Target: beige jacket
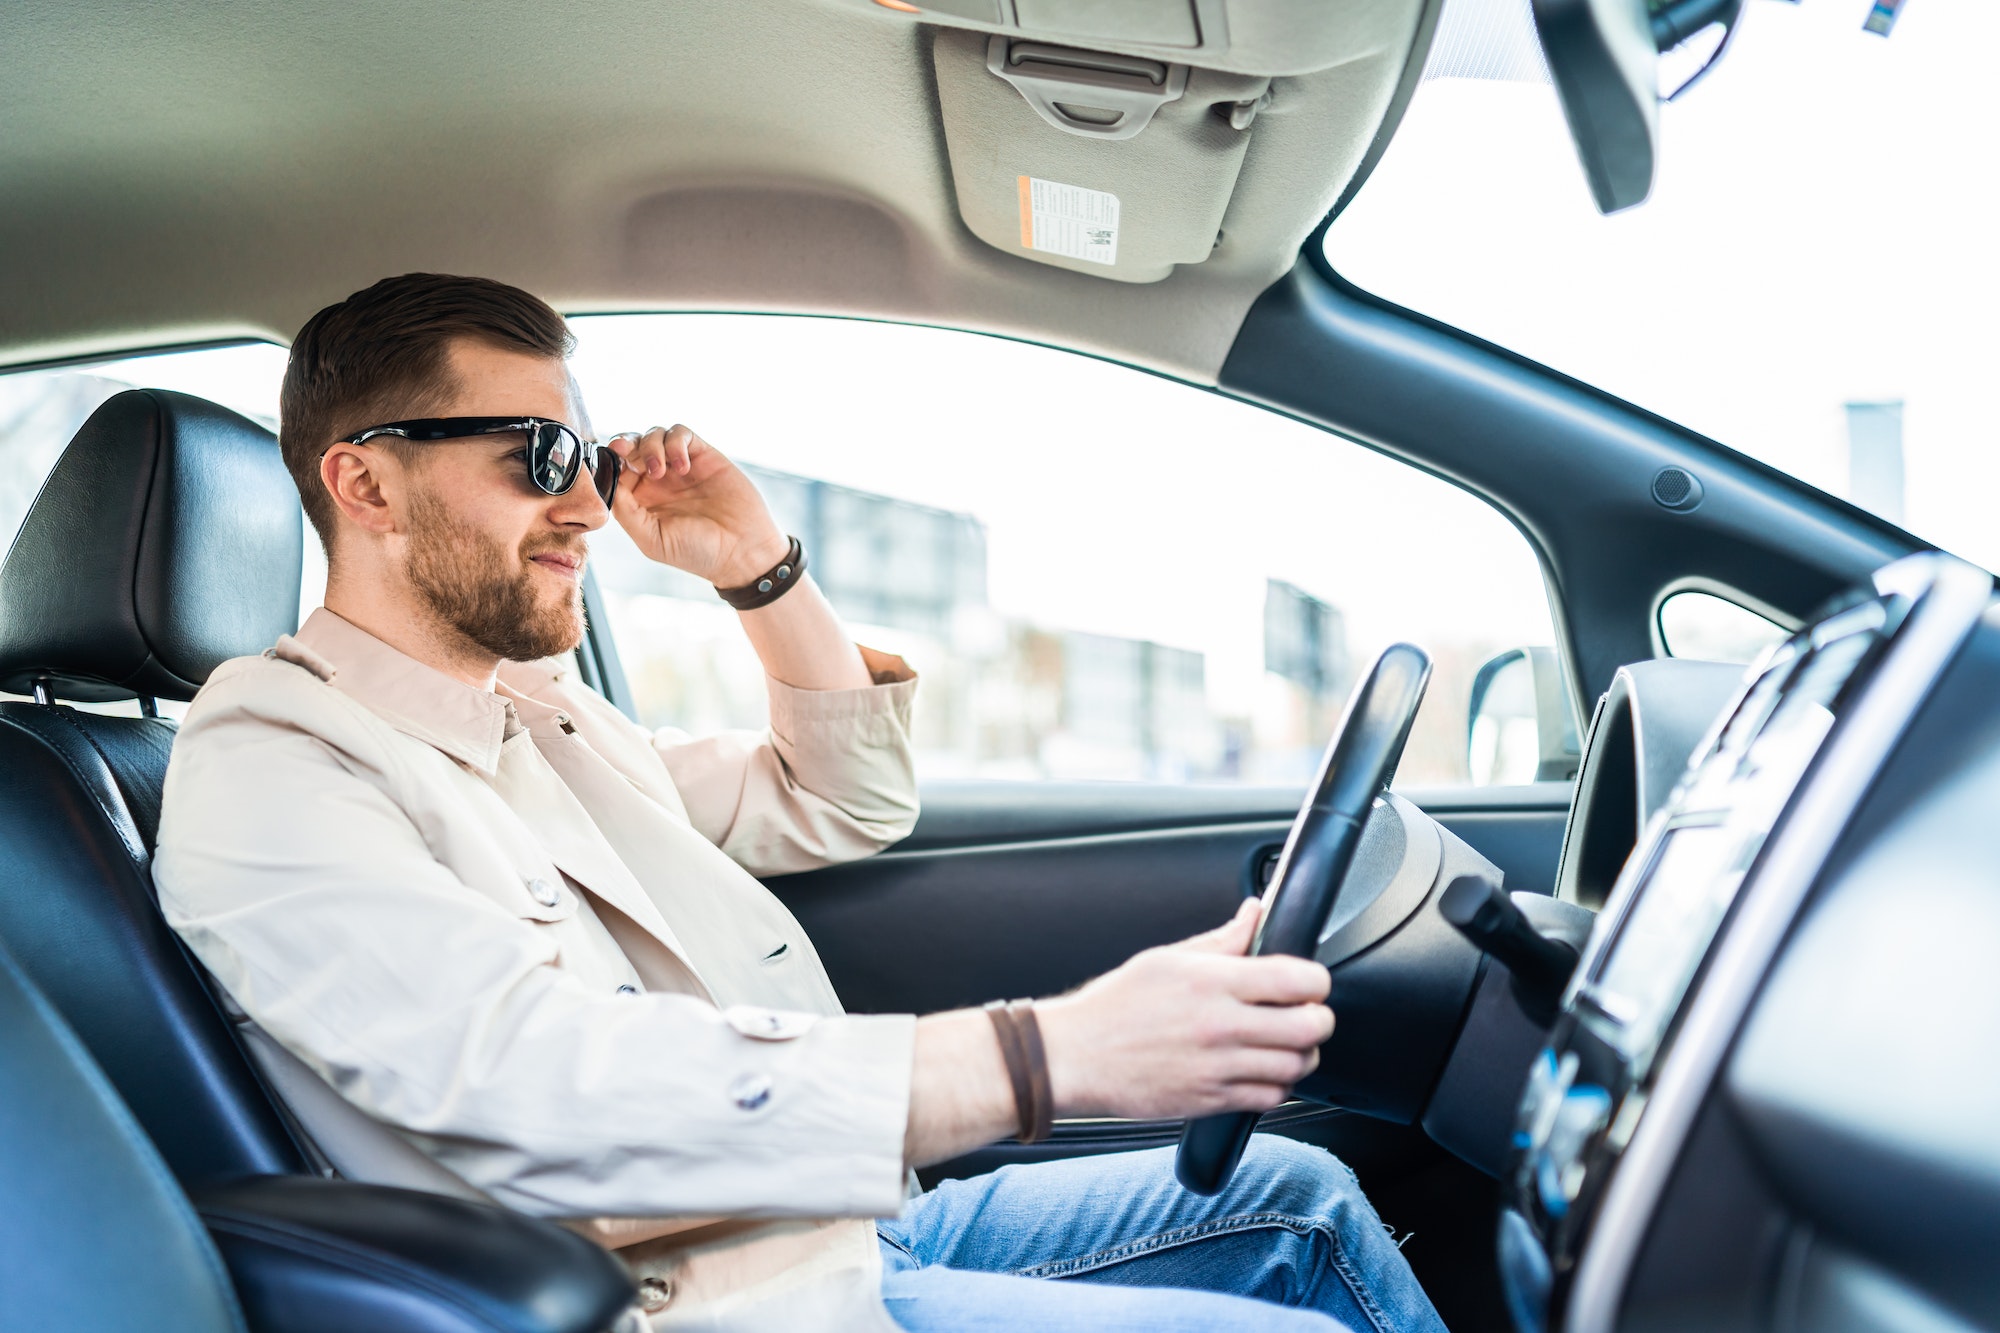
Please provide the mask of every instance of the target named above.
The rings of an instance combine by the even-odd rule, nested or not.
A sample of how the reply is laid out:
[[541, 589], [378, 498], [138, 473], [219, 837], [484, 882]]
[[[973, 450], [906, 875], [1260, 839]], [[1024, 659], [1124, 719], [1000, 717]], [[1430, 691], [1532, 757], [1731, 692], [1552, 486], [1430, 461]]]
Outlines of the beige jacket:
[[[813, 946], [791, 914], [754, 878], [862, 857], [906, 835], [917, 813], [907, 725], [914, 678], [900, 660], [865, 651], [876, 687], [813, 693], [770, 682], [770, 731], [699, 738], [638, 728], [554, 661], [507, 665], [494, 693], [457, 683], [323, 609], [267, 654], [222, 665], [190, 706], [168, 771], [154, 874], [167, 918], [253, 1022], [353, 1103], [497, 1202], [560, 1219], [793, 1218], [813, 1223], [712, 1227], [636, 1250], [638, 1271], [673, 1274], [672, 1321], [719, 1328], [770, 1294], [819, 1283], [813, 1304], [831, 1327], [875, 1326], [877, 1256], [868, 1224], [821, 1221], [893, 1215], [901, 1208], [914, 1019], [844, 1015]], [[677, 1224], [600, 1224], [596, 1233], [644, 1239]]]

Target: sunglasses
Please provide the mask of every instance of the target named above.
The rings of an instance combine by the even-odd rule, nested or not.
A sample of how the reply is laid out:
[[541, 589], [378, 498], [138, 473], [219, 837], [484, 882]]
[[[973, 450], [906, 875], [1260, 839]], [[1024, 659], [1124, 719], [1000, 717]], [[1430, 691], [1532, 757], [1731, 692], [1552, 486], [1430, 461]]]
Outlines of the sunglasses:
[[530, 480], [543, 492], [556, 496], [567, 494], [585, 468], [589, 469], [597, 493], [607, 506], [611, 503], [624, 463], [609, 447], [582, 440], [574, 430], [560, 423], [531, 417], [455, 417], [407, 420], [370, 427], [344, 439], [343, 443], [359, 445], [377, 436], [392, 436], [418, 442], [435, 442], [495, 435], [519, 435], [524, 441], [523, 454]]

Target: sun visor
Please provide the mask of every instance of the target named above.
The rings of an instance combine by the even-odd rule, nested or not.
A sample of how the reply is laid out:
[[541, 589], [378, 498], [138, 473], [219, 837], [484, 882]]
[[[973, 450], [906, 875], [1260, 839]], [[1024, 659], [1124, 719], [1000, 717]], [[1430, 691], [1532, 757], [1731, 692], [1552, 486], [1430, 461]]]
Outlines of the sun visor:
[[1180, 63], [1199, 68], [1277, 77], [1311, 73], [1346, 63], [1365, 53], [1382, 16], [1406, 10], [1423, 0], [818, 0], [821, 4], [882, 19], [894, 15], [901, 20]]
[[966, 31], [939, 29], [933, 44], [936, 83], [958, 205], [967, 228], [989, 245], [1020, 257], [1117, 281], [1147, 284], [1167, 277], [1177, 265], [1203, 262], [1215, 247], [1270, 78]]

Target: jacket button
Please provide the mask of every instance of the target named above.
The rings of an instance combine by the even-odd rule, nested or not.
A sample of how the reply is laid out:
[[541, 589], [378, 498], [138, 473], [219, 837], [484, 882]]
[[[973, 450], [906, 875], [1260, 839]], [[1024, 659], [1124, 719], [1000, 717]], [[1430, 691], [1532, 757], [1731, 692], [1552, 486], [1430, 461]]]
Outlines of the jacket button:
[[642, 1309], [648, 1313], [655, 1313], [666, 1308], [672, 1299], [673, 1293], [671, 1284], [665, 1277], [651, 1276], [641, 1280], [637, 1285], [639, 1300]]
[[561, 899], [561, 891], [547, 880], [537, 877], [529, 879], [526, 883], [527, 890], [536, 902], [545, 907], [554, 907]]
[[760, 1074], [747, 1074], [737, 1079], [730, 1087], [729, 1094], [737, 1107], [745, 1112], [758, 1110], [769, 1102], [772, 1092], [772, 1082], [767, 1076]]

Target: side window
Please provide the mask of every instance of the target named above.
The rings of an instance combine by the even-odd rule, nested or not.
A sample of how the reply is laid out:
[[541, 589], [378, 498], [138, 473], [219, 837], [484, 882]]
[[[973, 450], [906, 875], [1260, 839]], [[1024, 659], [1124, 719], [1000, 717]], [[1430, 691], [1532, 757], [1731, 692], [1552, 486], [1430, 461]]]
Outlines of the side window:
[[285, 349], [268, 343], [245, 343], [9, 372], [0, 369], [0, 550], [8, 550], [40, 487], [78, 428], [105, 400], [126, 389], [144, 387], [178, 390], [215, 401], [276, 429], [279, 388], [287, 358]]
[[1745, 665], [1755, 660], [1769, 646], [1783, 640], [1789, 631], [1769, 618], [1725, 598], [1700, 591], [1681, 591], [1667, 596], [1659, 607], [1658, 626], [1661, 647], [1668, 656]]
[[[0, 373], [0, 551], [8, 551], [43, 483], [80, 425], [109, 397], [133, 387], [165, 388], [191, 393], [228, 406], [275, 429], [279, 388], [286, 360], [286, 349], [265, 343], [244, 343]], [[136, 711], [136, 704], [77, 705], [112, 712]], [[317, 558], [316, 543], [308, 553]]]
[[[1397, 781], [1407, 786], [1468, 782], [1468, 707], [1476, 676], [1499, 653], [1554, 642], [1540, 567], [1524, 538], [1491, 507], [1445, 482], [1319, 430], [1200, 389], [1086, 357], [979, 335], [845, 320], [683, 315], [579, 317], [575, 369], [600, 434], [683, 421], [751, 471], [781, 521], [808, 546], [814, 574], [861, 641], [905, 656], [922, 674], [916, 726], [922, 776], [1297, 783], [1308, 778], [1360, 669], [1387, 643], [1407, 639], [1432, 653], [1436, 672]], [[594, 562], [615, 644], [643, 722], [694, 730], [765, 723], [764, 679], [731, 613], [704, 583], [648, 562], [614, 529], [593, 539]], [[1533, 770], [1483, 757], [1480, 780], [1516, 780]]]

